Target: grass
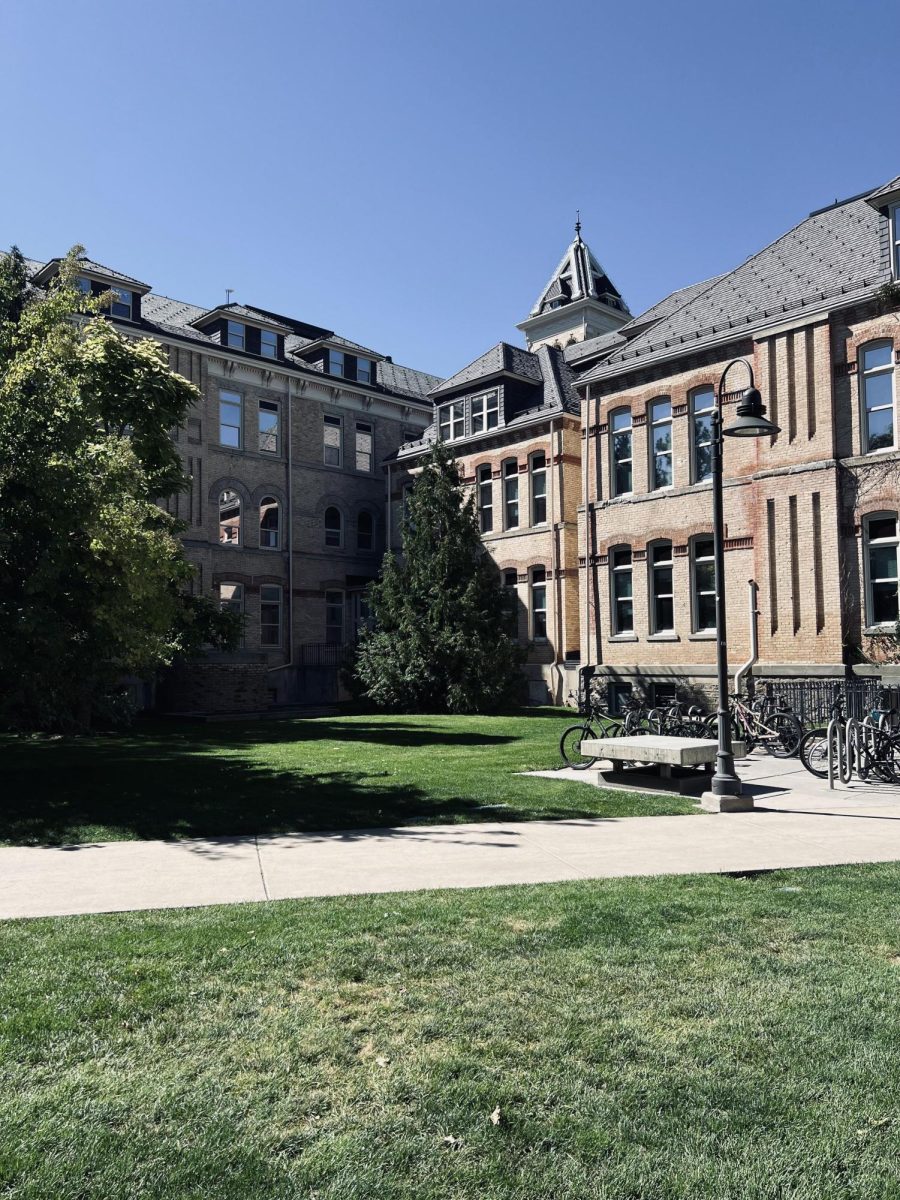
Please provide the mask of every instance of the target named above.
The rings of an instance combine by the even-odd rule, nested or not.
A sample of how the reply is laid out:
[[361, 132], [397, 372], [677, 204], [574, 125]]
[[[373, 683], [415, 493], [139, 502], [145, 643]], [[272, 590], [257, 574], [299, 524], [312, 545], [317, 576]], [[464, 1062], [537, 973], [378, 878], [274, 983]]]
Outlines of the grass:
[[900, 866], [882, 865], [759, 874], [631, 880], [264, 904], [175, 912], [8, 922], [0, 929], [0, 1195], [18, 1200], [258, 1200], [713, 1200], [886, 1200], [900, 1196], [900, 917], [897, 906]]
[[546, 709], [499, 717], [344, 716], [286, 721], [200, 724], [148, 723], [125, 735], [47, 738], [0, 737], [0, 844], [55, 844], [110, 840], [253, 834], [409, 824], [641, 815], [698, 811], [693, 800], [598, 790], [581, 783], [519, 777], [516, 772], [559, 766], [559, 736], [575, 715], [569, 710]]

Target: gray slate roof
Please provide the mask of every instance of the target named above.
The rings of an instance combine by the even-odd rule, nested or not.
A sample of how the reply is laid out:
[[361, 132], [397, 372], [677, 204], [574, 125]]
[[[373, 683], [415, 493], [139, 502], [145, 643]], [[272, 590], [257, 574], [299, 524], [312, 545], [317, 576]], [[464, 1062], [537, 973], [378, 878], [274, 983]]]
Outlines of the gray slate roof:
[[[569, 245], [555, 270], [531, 310], [530, 316], [536, 316], [545, 311], [554, 299], [564, 298], [567, 302], [590, 298], [599, 300], [600, 296], [595, 283], [596, 277], [607, 283], [609, 293], [621, 299], [619, 293], [590, 249], [580, 236], [580, 225], [576, 225], [576, 236]], [[567, 280], [564, 286], [563, 277]]]
[[[103, 276], [118, 283], [126, 284], [136, 290], [149, 290], [150, 285], [90, 259], [84, 254], [79, 256], [78, 261], [86, 273]], [[46, 264], [42, 263], [38, 264], [35, 274], [39, 274], [45, 269], [52, 265], [61, 263], [62, 259], [57, 257], [49, 260]]]
[[540, 382], [542, 378], [539, 365], [534, 354], [505, 342], [500, 342], [453, 376], [431, 391], [432, 396], [444, 395], [481, 379], [487, 379], [505, 372], [511, 372]]
[[733, 330], [735, 337], [807, 308], [825, 308], [830, 301], [868, 294], [889, 278], [889, 264], [883, 250], [882, 234], [885, 220], [861, 197], [816, 212], [729, 273], [698, 289], [687, 303], [676, 304], [677, 292], [663, 302], [673, 301], [670, 313], [621, 347], [581, 379], [581, 383], [611, 377], [637, 366], [679, 356], [688, 351], [721, 341]]
[[897, 177], [867, 195], [866, 198], [867, 202], [877, 207], [877, 202], [882, 198], [900, 192], [900, 176]]
[[646, 326], [667, 318], [674, 312], [694, 299], [725, 276], [719, 275], [680, 289], [668, 295], [621, 327], [618, 331], [625, 340]]
[[575, 343], [564, 348], [564, 354], [567, 362], [578, 366], [584, 361], [606, 354], [626, 340], [619, 330], [614, 330], [592, 338]]

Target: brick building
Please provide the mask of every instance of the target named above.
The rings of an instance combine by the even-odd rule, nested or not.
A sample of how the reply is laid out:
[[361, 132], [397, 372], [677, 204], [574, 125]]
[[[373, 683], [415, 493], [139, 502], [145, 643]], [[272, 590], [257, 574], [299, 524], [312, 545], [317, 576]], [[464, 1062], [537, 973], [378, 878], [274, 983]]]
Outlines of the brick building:
[[[897, 547], [900, 506], [900, 432], [897, 414], [900, 308], [894, 286], [900, 278], [900, 178], [874, 192], [819, 210], [730, 273], [681, 290], [610, 335], [618, 343], [576, 383], [582, 402], [584, 500], [579, 510], [581, 655], [620, 694], [639, 682], [658, 701], [678, 684], [710, 685], [715, 673], [715, 591], [712, 545], [710, 418], [722, 369], [736, 357], [751, 364], [770, 416], [782, 432], [763, 441], [727, 439], [724, 454], [728, 631], [732, 670], [750, 656], [748, 580], [758, 584], [759, 677], [841, 675], [881, 656], [898, 619]], [[741, 366], [730, 372], [726, 405], [733, 405], [747, 381]]]
[[[245, 616], [242, 651], [176, 677], [174, 703], [181, 708], [258, 708], [268, 703], [337, 699], [337, 666], [365, 611], [364, 589], [377, 572], [385, 546], [387, 516], [382, 460], [403, 443], [418, 438], [432, 419], [433, 407], [425, 393], [441, 381], [435, 376], [409, 369], [330, 330], [259, 308], [231, 303], [208, 309], [153, 293], [145, 283], [86, 259], [81, 264], [81, 287], [98, 294], [113, 290], [109, 317], [124, 334], [153, 338], [166, 348], [171, 368], [196, 384], [201, 394], [184, 427], [174, 432], [191, 488], [166, 502], [168, 509], [187, 523], [184, 541], [188, 558], [196, 567], [195, 587]], [[60, 268], [58, 259], [30, 265], [34, 284], [46, 284]]]

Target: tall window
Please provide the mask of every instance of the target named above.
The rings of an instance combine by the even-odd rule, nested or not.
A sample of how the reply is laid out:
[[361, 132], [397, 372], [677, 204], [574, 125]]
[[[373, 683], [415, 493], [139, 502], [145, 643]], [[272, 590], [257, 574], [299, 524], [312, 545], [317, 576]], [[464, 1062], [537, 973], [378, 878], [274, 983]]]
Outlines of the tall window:
[[357, 471], [371, 473], [373, 464], [373, 426], [369, 423], [357, 422], [355, 430], [355, 466]]
[[243, 615], [244, 603], [244, 592], [242, 583], [222, 582], [219, 586], [219, 604], [221, 609], [232, 612], [239, 616]]
[[372, 514], [366, 510], [362, 510], [358, 513], [357, 524], [357, 549], [360, 551], [371, 551], [374, 547], [374, 522]]
[[544, 566], [532, 568], [531, 577], [532, 639], [536, 641], [547, 639], [547, 604], [546, 571]]
[[465, 430], [465, 406], [464, 401], [456, 401], [439, 408], [439, 427], [440, 439], [446, 441], [455, 440], [464, 436]]
[[893, 276], [896, 281], [900, 281], [900, 205], [896, 205], [891, 210], [891, 220], [892, 258]]
[[343, 545], [343, 530], [342, 515], [339, 509], [333, 506], [326, 508], [324, 516], [325, 542], [326, 547], [339, 548]]
[[282, 644], [282, 588], [278, 585], [260, 585], [260, 642], [262, 646], [277, 647]]
[[611, 448], [612, 458], [612, 495], [617, 496], [632, 493], [632, 418], [630, 410], [623, 409], [612, 413], [610, 417]]
[[872, 625], [895, 623], [900, 619], [900, 607], [898, 603], [898, 514], [880, 514], [868, 518], [865, 524], [867, 555], [867, 624]]
[[330, 348], [327, 352], [327, 369], [330, 374], [339, 376], [343, 376], [345, 372], [344, 353]]
[[324, 424], [324, 464], [340, 467], [342, 463], [342, 418], [325, 413], [323, 420]]
[[674, 628], [673, 559], [671, 541], [662, 541], [651, 544], [649, 558], [651, 597], [651, 633], [671, 632]]
[[546, 458], [542, 451], [532, 456], [530, 462], [531, 492], [531, 521], [532, 525], [544, 524], [547, 519], [547, 481]]
[[873, 344], [861, 349], [861, 378], [864, 418], [864, 453], [893, 448], [895, 443], [893, 344], [887, 341]]
[[716, 592], [714, 546], [713, 538], [696, 538], [692, 544], [692, 588], [693, 626], [695, 632], [716, 631]]
[[516, 570], [506, 570], [503, 574], [503, 586], [507, 601], [508, 615], [508, 629], [510, 637], [514, 639], [518, 638], [518, 578]]
[[344, 593], [340, 591], [325, 591], [325, 641], [332, 644], [341, 644], [344, 640]]
[[277, 334], [273, 331], [263, 329], [260, 332], [260, 351], [262, 356], [270, 358], [276, 358], [278, 349]]
[[241, 538], [241, 500], [239, 495], [232, 490], [226, 489], [219, 494], [219, 544], [239, 545]]
[[260, 521], [259, 544], [261, 548], [272, 549], [279, 549], [279, 528], [280, 520], [279, 505], [277, 499], [271, 496], [264, 496], [260, 502]]
[[499, 398], [497, 390], [475, 397], [471, 401], [472, 434], [476, 434], [488, 431], [497, 427], [499, 418]]
[[715, 409], [715, 393], [713, 387], [707, 387], [698, 390], [692, 394], [690, 400], [692, 437], [691, 458], [691, 479], [694, 484], [712, 479], [712, 458], [713, 416]]
[[258, 447], [261, 452], [277, 454], [279, 450], [279, 428], [280, 416], [278, 403], [260, 400], [259, 404], [258, 423]]
[[245, 325], [228, 319], [227, 324], [226, 343], [229, 348], [245, 349], [246, 336], [245, 331]]
[[506, 529], [516, 528], [519, 524], [519, 495], [518, 464], [516, 460], [512, 459], [503, 463], [504, 525]]
[[366, 358], [357, 357], [357, 381], [365, 383], [375, 383], [375, 362]]
[[673, 483], [672, 432], [672, 408], [670, 399], [666, 397], [652, 401], [649, 410], [650, 435], [649, 439], [650, 455], [650, 490], [654, 490], [671, 487]]
[[222, 445], [239, 449], [242, 445], [241, 429], [242, 425], [242, 398], [240, 394], [233, 391], [219, 390], [219, 440]]
[[485, 464], [478, 468], [477, 479], [477, 497], [480, 529], [482, 533], [492, 532], [493, 526], [493, 495], [492, 470], [490, 465]]
[[610, 551], [610, 560], [612, 595], [612, 628], [614, 636], [633, 632], [633, 599], [632, 552], [630, 547], [619, 547]]

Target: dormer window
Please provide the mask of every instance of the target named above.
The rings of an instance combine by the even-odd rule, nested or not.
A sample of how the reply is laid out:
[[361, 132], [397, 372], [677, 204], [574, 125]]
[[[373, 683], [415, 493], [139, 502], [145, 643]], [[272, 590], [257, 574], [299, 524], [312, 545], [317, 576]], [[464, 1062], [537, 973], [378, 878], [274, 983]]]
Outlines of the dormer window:
[[450, 441], [462, 438], [465, 433], [465, 405], [463, 401], [456, 401], [450, 404], [443, 406], [440, 410], [439, 427], [440, 439], [444, 441]]
[[375, 370], [375, 362], [369, 358], [361, 357], [342, 351], [327, 349], [325, 363], [327, 372], [332, 375], [339, 376], [349, 380], [367, 384], [374, 384], [376, 379]]
[[893, 276], [896, 281], [900, 281], [900, 203], [891, 208], [890, 213], [890, 234], [892, 242], [892, 260]]
[[244, 350], [246, 346], [246, 328], [244, 324], [227, 319], [226, 338], [226, 345], [230, 348]]
[[110, 289], [112, 297], [110, 312], [114, 316], [130, 320], [132, 319], [133, 305], [133, 292], [118, 287], [114, 287]]
[[343, 376], [345, 369], [344, 356], [342, 351], [328, 350], [328, 372], [333, 375]]
[[375, 382], [375, 365], [373, 361], [365, 358], [357, 358], [357, 381], [370, 384]]
[[499, 422], [499, 393], [495, 390], [480, 396], [474, 397], [471, 402], [472, 430], [473, 434], [481, 433], [497, 427]]
[[276, 333], [272, 331], [264, 329], [260, 331], [260, 352], [262, 356], [270, 358], [277, 358], [278, 354], [278, 338]]
[[91, 282], [86, 276], [78, 276], [75, 281], [75, 285], [78, 290], [85, 295], [91, 295], [92, 291]]

